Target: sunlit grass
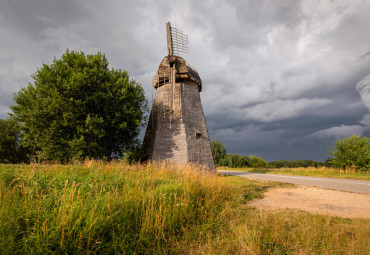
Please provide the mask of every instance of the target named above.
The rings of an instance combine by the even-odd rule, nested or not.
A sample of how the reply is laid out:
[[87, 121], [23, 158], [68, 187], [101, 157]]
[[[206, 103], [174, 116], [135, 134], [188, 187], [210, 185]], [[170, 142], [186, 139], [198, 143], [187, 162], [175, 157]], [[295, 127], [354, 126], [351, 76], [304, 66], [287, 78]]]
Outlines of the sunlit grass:
[[175, 253], [180, 254], [283, 254], [288, 253], [315, 254], [364, 254], [368, 249], [370, 234], [370, 220], [344, 219], [326, 216], [313, 215], [305, 212], [285, 211], [274, 213], [263, 212], [247, 206], [249, 200], [262, 197], [264, 191], [270, 187], [282, 184], [251, 181], [236, 177], [227, 177], [209, 173], [195, 166], [189, 165], [178, 167], [167, 163], [142, 165], [128, 165], [122, 162], [105, 162], [88, 161], [69, 165], [0, 165], [0, 254], [157, 254]]
[[370, 180], [370, 176], [369, 171], [356, 171], [351, 168], [343, 170], [344, 169], [338, 169], [323, 167], [308, 167], [286, 168], [239, 168], [219, 167], [216, 169], [221, 170], [236, 171], [255, 172], [275, 174], [288, 174], [292, 175], [313, 176], [327, 177], [338, 178], [351, 179], [366, 180]]

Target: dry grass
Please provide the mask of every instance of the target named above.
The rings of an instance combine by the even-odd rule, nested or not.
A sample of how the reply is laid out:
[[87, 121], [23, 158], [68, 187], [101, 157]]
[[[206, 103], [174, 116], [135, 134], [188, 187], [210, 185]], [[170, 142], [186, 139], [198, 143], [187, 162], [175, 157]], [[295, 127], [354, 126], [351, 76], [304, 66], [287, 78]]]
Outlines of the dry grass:
[[171, 253], [180, 254], [357, 254], [365, 254], [369, 249], [370, 221], [357, 219], [352, 220], [292, 211], [285, 211], [272, 214], [248, 207], [248, 201], [255, 198], [261, 198], [264, 191], [273, 185], [234, 177], [227, 177], [211, 174], [191, 165], [179, 167], [169, 164], [128, 165], [121, 162], [104, 162], [88, 161], [82, 164], [78, 163], [71, 165], [0, 165], [0, 251], [4, 254], [163, 254]]

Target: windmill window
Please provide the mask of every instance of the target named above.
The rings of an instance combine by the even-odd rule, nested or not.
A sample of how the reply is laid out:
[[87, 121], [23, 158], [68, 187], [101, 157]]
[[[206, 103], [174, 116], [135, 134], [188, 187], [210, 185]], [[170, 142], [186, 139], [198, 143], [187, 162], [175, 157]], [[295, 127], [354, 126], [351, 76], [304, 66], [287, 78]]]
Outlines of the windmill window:
[[197, 131], [194, 132], [196, 139], [199, 139], [201, 137], [201, 133]]

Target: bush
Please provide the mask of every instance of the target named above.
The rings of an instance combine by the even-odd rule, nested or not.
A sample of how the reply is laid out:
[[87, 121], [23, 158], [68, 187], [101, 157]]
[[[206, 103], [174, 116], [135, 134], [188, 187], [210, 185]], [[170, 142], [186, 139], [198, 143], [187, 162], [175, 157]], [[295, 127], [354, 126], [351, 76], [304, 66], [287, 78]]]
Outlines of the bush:
[[250, 166], [254, 168], [259, 168], [266, 167], [267, 163], [266, 162], [263, 158], [260, 158], [254, 155], [250, 155], [249, 158], [250, 162]]
[[329, 156], [328, 162], [335, 168], [344, 169], [349, 167], [354, 168], [357, 170], [368, 170], [370, 166], [370, 139], [366, 137], [361, 137], [355, 133], [353, 136], [342, 139], [338, 139], [335, 143], [333, 147], [329, 149], [328, 157]]

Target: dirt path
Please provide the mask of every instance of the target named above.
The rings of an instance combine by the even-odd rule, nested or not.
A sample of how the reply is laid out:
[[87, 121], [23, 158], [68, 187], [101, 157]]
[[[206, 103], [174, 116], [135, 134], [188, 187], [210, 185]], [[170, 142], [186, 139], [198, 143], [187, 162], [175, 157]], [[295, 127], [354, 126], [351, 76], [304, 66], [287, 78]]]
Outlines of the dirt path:
[[266, 192], [263, 199], [253, 200], [249, 205], [263, 210], [274, 211], [281, 209], [301, 209], [312, 213], [351, 218], [366, 218], [370, 219], [370, 195], [366, 194], [362, 194], [331, 190], [313, 187], [301, 186], [289, 188], [276, 188]]

